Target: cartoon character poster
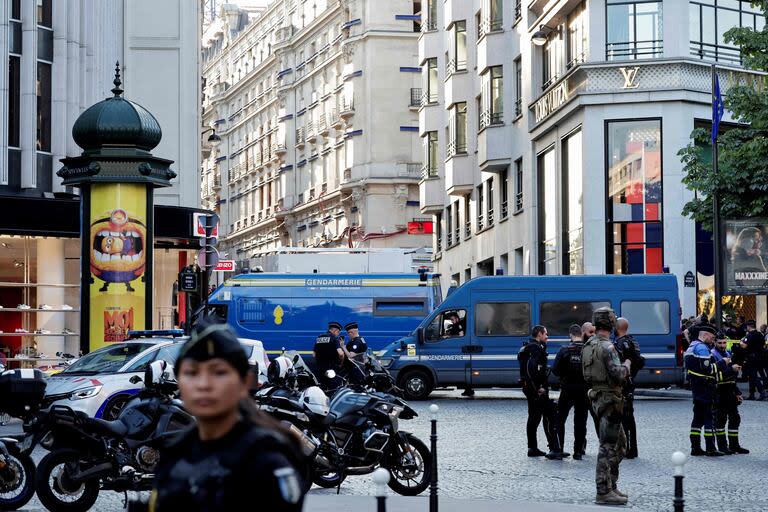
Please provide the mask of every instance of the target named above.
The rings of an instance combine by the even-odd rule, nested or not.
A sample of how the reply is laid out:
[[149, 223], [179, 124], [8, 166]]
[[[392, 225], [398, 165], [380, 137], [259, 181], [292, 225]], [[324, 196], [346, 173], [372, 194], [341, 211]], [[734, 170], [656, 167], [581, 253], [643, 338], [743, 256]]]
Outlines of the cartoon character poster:
[[147, 250], [151, 249], [147, 231], [147, 194], [145, 184], [93, 184], [91, 191], [90, 225], [89, 232], [90, 286], [90, 351], [102, 346], [127, 339], [129, 330], [145, 329], [145, 308], [146, 292], [145, 273], [147, 261]]

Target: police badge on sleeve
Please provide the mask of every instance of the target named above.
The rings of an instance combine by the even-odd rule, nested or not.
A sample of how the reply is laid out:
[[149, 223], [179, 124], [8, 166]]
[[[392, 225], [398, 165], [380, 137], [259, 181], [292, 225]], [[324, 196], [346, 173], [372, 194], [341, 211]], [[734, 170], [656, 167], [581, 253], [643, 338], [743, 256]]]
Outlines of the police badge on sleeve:
[[277, 480], [281, 496], [286, 503], [297, 504], [301, 498], [301, 485], [296, 471], [290, 467], [277, 468], [273, 473]]

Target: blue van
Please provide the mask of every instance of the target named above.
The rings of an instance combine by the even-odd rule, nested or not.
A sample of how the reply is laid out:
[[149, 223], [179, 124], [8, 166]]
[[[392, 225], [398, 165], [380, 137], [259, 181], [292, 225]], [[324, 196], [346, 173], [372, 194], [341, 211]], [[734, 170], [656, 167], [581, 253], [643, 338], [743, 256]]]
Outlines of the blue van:
[[239, 275], [228, 280], [214, 291], [209, 299], [209, 311], [226, 320], [236, 331], [239, 337], [261, 340], [268, 354], [277, 354], [284, 348], [298, 351], [304, 355], [311, 354], [316, 336], [326, 331], [328, 322], [337, 321], [343, 325], [353, 321], [359, 324], [360, 332], [372, 349], [377, 350], [411, 333], [432, 310], [440, 304], [442, 297], [438, 274], [421, 273], [405, 274], [287, 274], [255, 273]]
[[646, 366], [636, 379], [638, 385], [663, 385], [682, 382], [680, 323], [680, 311], [677, 279], [673, 274], [656, 275], [523, 276], [476, 277], [455, 290], [408, 336], [390, 345], [381, 353], [382, 361], [410, 399], [424, 399], [436, 388], [454, 386], [461, 388], [506, 387], [519, 385], [518, 351], [528, 340], [532, 327], [538, 324], [547, 326], [549, 359], [553, 359], [561, 346], [569, 342], [568, 329], [570, 325], [591, 321], [594, 309], [609, 306], [630, 322], [629, 333], [636, 338], [646, 359]]

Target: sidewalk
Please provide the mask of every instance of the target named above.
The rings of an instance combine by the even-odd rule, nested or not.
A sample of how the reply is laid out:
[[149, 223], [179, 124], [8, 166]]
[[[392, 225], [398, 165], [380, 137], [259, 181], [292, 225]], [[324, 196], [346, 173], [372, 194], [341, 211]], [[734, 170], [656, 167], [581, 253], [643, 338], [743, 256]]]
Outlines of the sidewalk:
[[[593, 505], [580, 505], [560, 503], [541, 503], [521, 501], [489, 501], [440, 498], [439, 503], [440, 512], [512, 512], [516, 511], [527, 512], [603, 512], [613, 507], [601, 507]], [[376, 508], [376, 499], [371, 496], [354, 496], [319, 494], [310, 493], [306, 499], [303, 512], [374, 512]], [[414, 497], [388, 496], [386, 503], [388, 512], [428, 512], [429, 508], [428, 497], [424, 496]]]

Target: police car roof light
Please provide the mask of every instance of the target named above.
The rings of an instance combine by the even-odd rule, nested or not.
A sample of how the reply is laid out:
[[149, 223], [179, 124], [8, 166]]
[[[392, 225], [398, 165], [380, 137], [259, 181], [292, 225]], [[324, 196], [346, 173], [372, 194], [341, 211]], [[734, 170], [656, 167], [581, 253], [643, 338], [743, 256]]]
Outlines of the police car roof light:
[[133, 330], [128, 332], [129, 339], [133, 339], [143, 337], [164, 336], [179, 337], [184, 335], [184, 331], [181, 329], [167, 329], [165, 330]]

